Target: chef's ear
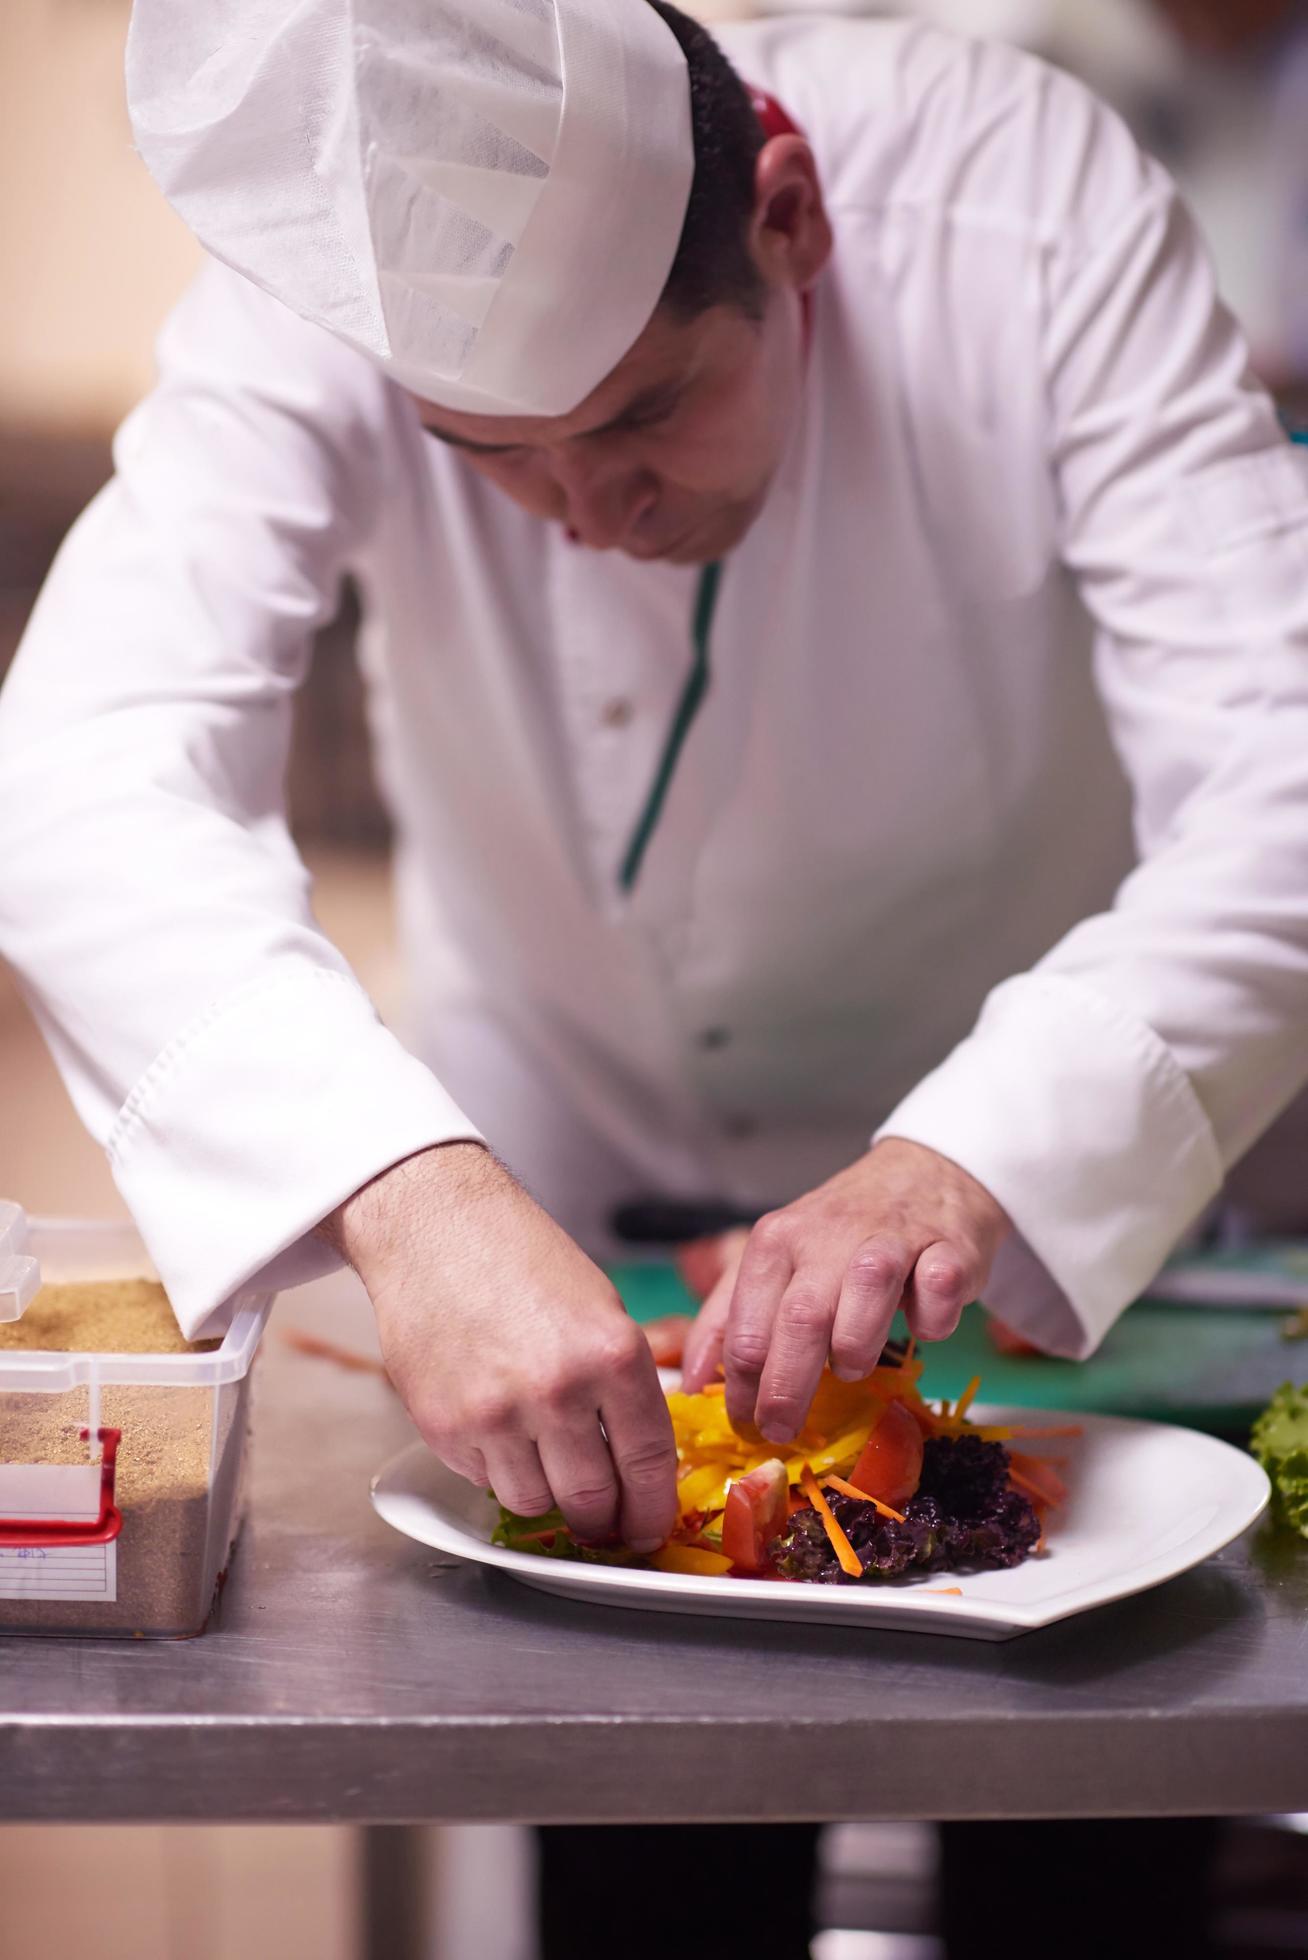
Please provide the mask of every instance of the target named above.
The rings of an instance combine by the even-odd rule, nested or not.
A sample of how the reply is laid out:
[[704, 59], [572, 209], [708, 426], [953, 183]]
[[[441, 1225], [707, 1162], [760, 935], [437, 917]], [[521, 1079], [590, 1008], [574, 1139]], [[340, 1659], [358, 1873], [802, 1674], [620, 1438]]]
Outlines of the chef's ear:
[[758, 268], [771, 285], [788, 286], [800, 292], [812, 284], [826, 264], [832, 249], [832, 235], [812, 150], [804, 138], [790, 133], [771, 138], [758, 153], [755, 168], [755, 199], [749, 246]]

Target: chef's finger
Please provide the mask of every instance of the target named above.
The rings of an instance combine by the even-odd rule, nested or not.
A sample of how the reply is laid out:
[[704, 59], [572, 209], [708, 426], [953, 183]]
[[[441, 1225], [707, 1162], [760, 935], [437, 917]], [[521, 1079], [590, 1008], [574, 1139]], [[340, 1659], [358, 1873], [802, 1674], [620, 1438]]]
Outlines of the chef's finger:
[[507, 1436], [485, 1444], [482, 1453], [490, 1487], [499, 1503], [518, 1515], [532, 1517], [541, 1515], [553, 1508], [555, 1500], [535, 1442], [528, 1438]]
[[769, 1354], [760, 1382], [755, 1411], [756, 1424], [768, 1442], [789, 1443], [803, 1426], [829, 1353], [841, 1277], [840, 1270], [805, 1261], [796, 1271], [784, 1294], [774, 1323]]
[[436, 1456], [456, 1475], [478, 1488], [486, 1489], [490, 1487], [490, 1481], [481, 1450], [438, 1429], [419, 1426], [423, 1440]]
[[913, 1264], [910, 1248], [901, 1240], [884, 1233], [868, 1238], [855, 1252], [843, 1277], [830, 1346], [832, 1369], [842, 1380], [853, 1381], [864, 1379], [877, 1364], [892, 1320], [902, 1300]]
[[906, 1317], [913, 1333], [922, 1340], [942, 1340], [957, 1327], [963, 1307], [980, 1291], [986, 1276], [977, 1255], [968, 1248], [945, 1241], [936, 1241], [920, 1253], [915, 1264], [906, 1301]]
[[613, 1537], [618, 1529], [619, 1501], [618, 1477], [610, 1450], [600, 1427], [598, 1411], [594, 1410], [554, 1430], [542, 1433], [538, 1445], [541, 1463], [555, 1500], [575, 1536], [587, 1543], [600, 1543]]
[[716, 1376], [722, 1361], [723, 1342], [735, 1279], [734, 1272], [719, 1282], [702, 1307], [686, 1340], [682, 1364], [682, 1388], [689, 1393], [697, 1393]]
[[792, 1255], [785, 1228], [777, 1214], [766, 1215], [752, 1231], [744, 1251], [731, 1300], [722, 1349], [728, 1415], [736, 1427], [753, 1424], [761, 1379], [770, 1352], [774, 1324], [793, 1271]]
[[623, 1541], [634, 1551], [652, 1551], [668, 1539], [677, 1521], [676, 1469], [677, 1455], [669, 1409], [651, 1362], [646, 1368], [616, 1375], [605, 1388], [600, 1415], [621, 1488], [619, 1527]]
[[688, 1392], [698, 1392], [706, 1383], [715, 1379], [722, 1364], [724, 1338], [731, 1302], [748, 1234], [743, 1232], [727, 1235], [734, 1243], [719, 1277], [687, 1334], [682, 1364], [683, 1388]]

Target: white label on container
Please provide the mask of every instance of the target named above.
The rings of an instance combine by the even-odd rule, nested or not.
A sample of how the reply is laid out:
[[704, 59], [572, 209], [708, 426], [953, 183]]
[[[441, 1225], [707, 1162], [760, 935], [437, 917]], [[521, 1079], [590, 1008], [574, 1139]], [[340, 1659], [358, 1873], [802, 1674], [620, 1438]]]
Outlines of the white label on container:
[[[22, 1599], [115, 1602], [117, 1596], [116, 1543], [88, 1545], [0, 1546], [0, 1599]], [[42, 1521], [57, 1520], [92, 1523], [100, 1516], [100, 1466], [0, 1465], [0, 1520]]]

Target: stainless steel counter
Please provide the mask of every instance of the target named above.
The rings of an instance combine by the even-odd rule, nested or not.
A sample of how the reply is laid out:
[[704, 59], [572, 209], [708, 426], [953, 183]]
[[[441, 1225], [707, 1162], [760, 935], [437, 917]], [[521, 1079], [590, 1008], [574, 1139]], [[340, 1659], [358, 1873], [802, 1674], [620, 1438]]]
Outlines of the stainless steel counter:
[[291, 1352], [278, 1330], [299, 1324], [359, 1349], [367, 1344], [367, 1308], [352, 1280], [306, 1288], [279, 1307], [260, 1369], [249, 1518], [216, 1619], [203, 1639], [174, 1645], [0, 1640], [0, 1818], [136, 1820], [616, 1820], [1038, 1816], [1308, 1810], [1308, 1545], [1258, 1527], [1217, 1559], [1154, 1592], [1006, 1643], [638, 1614], [553, 1600], [498, 1576], [443, 1562], [377, 1521], [368, 1500], [369, 1474], [409, 1438], [407, 1422], [382, 1381]]

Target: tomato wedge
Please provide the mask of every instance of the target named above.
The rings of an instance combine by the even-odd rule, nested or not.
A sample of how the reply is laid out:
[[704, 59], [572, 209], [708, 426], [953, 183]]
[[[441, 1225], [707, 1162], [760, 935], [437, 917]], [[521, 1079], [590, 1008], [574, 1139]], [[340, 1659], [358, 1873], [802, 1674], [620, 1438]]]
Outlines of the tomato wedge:
[[693, 1322], [689, 1315], [669, 1315], [644, 1323], [642, 1330], [657, 1366], [674, 1368], [681, 1366], [686, 1335]]
[[728, 1490], [722, 1524], [722, 1552], [731, 1560], [734, 1571], [757, 1574], [768, 1567], [768, 1544], [783, 1531], [788, 1515], [789, 1484], [785, 1463], [773, 1458], [731, 1483]]
[[850, 1483], [889, 1506], [900, 1510], [917, 1489], [923, 1466], [924, 1442], [919, 1424], [909, 1409], [900, 1401], [892, 1400], [886, 1406], [848, 1478]]
[[986, 1315], [986, 1329], [991, 1343], [998, 1352], [1004, 1355], [1015, 1356], [1038, 1355], [1042, 1351], [1024, 1336], [994, 1316]]

